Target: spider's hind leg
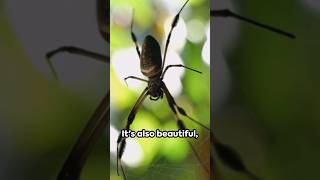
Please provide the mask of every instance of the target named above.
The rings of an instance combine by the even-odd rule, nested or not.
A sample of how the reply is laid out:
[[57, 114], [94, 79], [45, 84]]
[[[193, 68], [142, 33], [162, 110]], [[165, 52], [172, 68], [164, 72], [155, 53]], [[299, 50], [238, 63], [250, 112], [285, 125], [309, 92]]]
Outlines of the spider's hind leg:
[[177, 105], [174, 99], [167, 88], [165, 84], [163, 86], [163, 90], [166, 96], [170, 107], [175, 114], [177, 114], [175, 107], [176, 109], [177, 107], [178, 112], [182, 115], [186, 117], [193, 122], [197, 124], [205, 129], [210, 132], [210, 128], [205, 125], [194, 119], [190, 116], [187, 113], [183, 108]]
[[[127, 130], [128, 130], [130, 129], [130, 125], [133, 123], [135, 116], [148, 94], [148, 88], [145, 88], [136, 102], [134, 106], [130, 112], [127, 121], [127, 123], [124, 129]], [[126, 144], [126, 137], [122, 137], [120, 131], [117, 142], [117, 172], [119, 176], [119, 173], [118, 168], [120, 164], [120, 167], [125, 180], [126, 178], [125, 173], [121, 161], [122, 156], [125, 150]]]
[[124, 177], [124, 179], [126, 179], [125, 176], [124, 169], [121, 162], [121, 159], [123, 155], [126, 145], [126, 138], [121, 136], [121, 131], [120, 133], [117, 140], [117, 173], [119, 176], [119, 169], [118, 171], [119, 163], [120, 161], [120, 165], [122, 173]]
[[[169, 106], [174, 114], [175, 118], [176, 118], [178, 127], [180, 130], [184, 130], [187, 129], [183, 121], [180, 119], [178, 114], [176, 108], [178, 109], [179, 113], [190, 118], [192, 121], [197, 123], [198, 124], [207, 128], [207, 127], [200, 123], [188, 116], [186, 112], [182, 108], [177, 105], [173, 97], [170, 93], [165, 84], [163, 82], [163, 84], [162, 88], [166, 96]], [[210, 170], [208, 168], [201, 159], [195, 148], [192, 143], [188, 140], [188, 143], [197, 159], [201, 165], [205, 170], [208, 174], [210, 174]]]

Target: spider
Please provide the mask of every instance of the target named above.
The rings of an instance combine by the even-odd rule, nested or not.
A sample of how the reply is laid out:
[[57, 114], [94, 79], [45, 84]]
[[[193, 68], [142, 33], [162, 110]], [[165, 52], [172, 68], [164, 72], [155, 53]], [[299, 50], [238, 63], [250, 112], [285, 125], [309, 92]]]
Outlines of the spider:
[[[129, 76], [124, 79], [125, 81], [128, 79], [133, 79], [145, 82], [147, 86], [142, 92], [129, 114], [126, 125], [124, 129], [129, 131], [130, 126], [133, 122], [138, 111], [147, 96], [149, 96], [150, 100], [155, 101], [162, 99], [164, 95], [167, 100], [169, 106], [175, 117], [178, 128], [182, 130], [186, 129], [184, 122], [180, 119], [179, 114], [186, 117], [195, 123], [209, 130], [209, 128], [194, 119], [188, 115], [186, 111], [176, 103], [174, 99], [163, 80], [167, 70], [173, 67], [180, 67], [201, 74], [201, 72], [192, 68], [179, 64], [169, 65], [165, 67], [166, 56], [170, 41], [173, 30], [176, 26], [178, 22], [180, 14], [188, 2], [190, 0], [187, 0], [183, 5], [180, 10], [173, 19], [169, 33], [166, 40], [163, 61], [161, 58], [161, 52], [159, 44], [155, 38], [150, 35], [146, 36], [143, 42], [141, 53], [139, 48], [136, 36], [133, 31], [133, 18], [131, 24], [131, 39], [135, 45], [136, 51], [139, 57], [140, 61], [140, 69], [143, 75], [149, 79], [147, 80], [133, 76]], [[121, 136], [121, 133], [120, 133], [117, 140], [117, 172], [119, 176], [119, 166], [120, 166], [124, 179], [126, 179], [126, 177], [121, 161], [122, 156], [125, 150], [126, 142], [126, 138]], [[206, 171], [209, 173], [209, 169], [205, 166], [199, 158], [199, 156], [195, 150], [194, 146], [188, 141], [191, 148], [198, 160]]]
[[[87, 124], [81, 133], [78, 139], [72, 149], [69, 155], [65, 161], [62, 168], [59, 173], [57, 179], [60, 180], [75, 180], [79, 179], [82, 169], [85, 163], [87, 158], [96, 142], [101, 137], [103, 132], [108, 124], [110, 119], [109, 115], [110, 111], [109, 105], [110, 97], [109, 91], [104, 97], [92, 115]], [[56, 79], [58, 79], [58, 76], [55, 70], [51, 61], [52, 57], [59, 53], [66, 52], [77, 55], [88, 57], [105, 64], [109, 64], [109, 57], [106, 55], [100, 54], [83, 49], [78, 47], [70, 46], [63, 46], [47, 53], [46, 56], [48, 64], [52, 72]], [[97, 14], [98, 28], [101, 35], [106, 42], [109, 42], [109, 19], [110, 5], [109, 0], [97, 0], [96, 3], [97, 10]]]

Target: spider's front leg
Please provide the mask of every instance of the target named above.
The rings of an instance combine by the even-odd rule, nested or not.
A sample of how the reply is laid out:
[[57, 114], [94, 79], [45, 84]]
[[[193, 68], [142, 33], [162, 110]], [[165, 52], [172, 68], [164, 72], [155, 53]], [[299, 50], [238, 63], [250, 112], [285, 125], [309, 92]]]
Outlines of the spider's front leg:
[[131, 34], [131, 38], [135, 45], [137, 54], [138, 54], [138, 55], [140, 59], [141, 53], [142, 52], [140, 52], [136, 36], [133, 30], [133, 23], [134, 19], [133, 21], [134, 15], [134, 10], [133, 10], [132, 14], [131, 27], [130, 25]]
[[148, 80], [143, 79], [138, 77], [133, 76], [129, 76], [125, 78], [124, 79], [125, 82], [128, 86], [127, 81], [128, 79], [132, 79], [144, 82], [148, 83]]
[[47, 53], [46, 56], [47, 62], [52, 72], [56, 79], [58, 79], [58, 76], [54, 67], [51, 61], [51, 58], [56, 55], [65, 52], [67, 52], [71, 54], [74, 54], [86, 57], [93, 58], [93, 59], [104, 63], [109, 64], [109, 56], [108, 56], [90, 51], [80, 48], [72, 46], [63, 46], [61, 47], [60, 47]]
[[[134, 106], [130, 112], [128, 117], [126, 126], [125, 126], [124, 130], [130, 130], [130, 126], [133, 122], [136, 115], [143, 102], [147, 96], [148, 94], [148, 88], [149, 87], [145, 88], [136, 102]], [[118, 168], [120, 164], [120, 167], [125, 180], [126, 178], [123, 167], [121, 161], [122, 156], [124, 152], [126, 145], [126, 137], [122, 137], [120, 131], [117, 141], [117, 172], [118, 176], [119, 174]]]
[[49, 59], [55, 55], [63, 52], [67, 52], [71, 54], [74, 54], [87, 57], [92, 58], [99, 61], [106, 63], [109, 63], [109, 57], [105, 55], [97, 53], [83, 49], [78, 47], [70, 46], [63, 46], [51, 51], [46, 54], [46, 58]]

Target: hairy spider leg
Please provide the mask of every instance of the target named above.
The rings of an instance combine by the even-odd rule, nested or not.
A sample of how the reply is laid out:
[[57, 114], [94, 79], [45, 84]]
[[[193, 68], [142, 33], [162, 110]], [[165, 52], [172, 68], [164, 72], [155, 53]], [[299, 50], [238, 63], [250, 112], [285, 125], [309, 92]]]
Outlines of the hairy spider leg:
[[[133, 30], [134, 14], [134, 9], [132, 12], [132, 17], [130, 29], [131, 33], [131, 38], [135, 45], [136, 51], [139, 57], [140, 60], [140, 55], [141, 55], [137, 41], [136, 35], [135, 34]], [[133, 76], [129, 76], [125, 78], [124, 79], [125, 82], [128, 86], [127, 81], [128, 79], [132, 79], [139, 80], [144, 82], [148, 82], [149, 81], [138, 77]]]
[[173, 30], [176, 26], [178, 22], [180, 14], [183, 9], [188, 2], [190, 0], [187, 0], [181, 8], [177, 15], [175, 16], [173, 21], [171, 25], [171, 28], [168, 35], [165, 46], [164, 56], [161, 68], [163, 69], [164, 68], [167, 52], [167, 51], [170, 41], [171, 35]]
[[[136, 102], [129, 114], [125, 128], [127, 130], [131, 129], [130, 128], [131, 123], [132, 124], [137, 113], [143, 102], [147, 96], [148, 94], [148, 88], [145, 88]], [[125, 173], [122, 166], [121, 159], [125, 149], [126, 143], [126, 138], [121, 136], [121, 132], [120, 131], [117, 141], [117, 174], [119, 175], [118, 167], [120, 165], [124, 179], [125, 177]], [[120, 160], [120, 164], [119, 162]]]
[[[166, 86], [163, 82], [162, 89], [164, 92], [165, 93], [168, 104], [172, 111], [177, 121], [177, 125], [179, 129], [186, 129], [186, 127], [182, 120], [180, 119], [176, 109], [177, 108], [179, 112], [183, 112], [181, 114], [188, 117], [192, 119], [193, 122], [197, 122], [197, 124], [201, 124], [202, 127], [205, 127], [205, 129], [209, 129], [206, 126], [199, 122], [198, 122], [187, 115], [184, 109], [178, 106], [175, 101], [173, 97]], [[208, 174], [210, 172], [208, 168], [201, 160], [199, 155], [194, 147], [190, 141], [188, 139], [188, 143], [190, 146], [197, 159]]]

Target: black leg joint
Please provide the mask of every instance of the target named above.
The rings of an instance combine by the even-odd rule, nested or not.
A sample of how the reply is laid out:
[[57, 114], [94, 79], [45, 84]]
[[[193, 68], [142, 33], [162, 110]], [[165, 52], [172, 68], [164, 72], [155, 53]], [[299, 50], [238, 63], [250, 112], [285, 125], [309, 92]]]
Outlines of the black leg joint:
[[183, 115], [183, 116], [187, 116], [187, 115], [186, 111], [182, 108], [178, 106], [177, 106], [179, 113]]
[[135, 117], [135, 113], [130, 113], [128, 119], [126, 127], [127, 130], [129, 130], [129, 128], [133, 121]]
[[179, 129], [183, 130], [187, 129], [186, 128], [183, 122], [179, 119], [177, 122]]

